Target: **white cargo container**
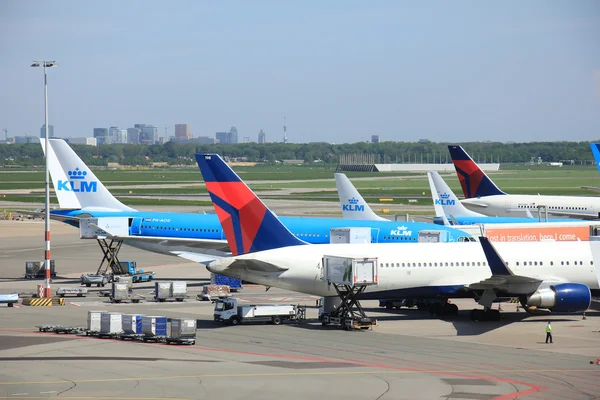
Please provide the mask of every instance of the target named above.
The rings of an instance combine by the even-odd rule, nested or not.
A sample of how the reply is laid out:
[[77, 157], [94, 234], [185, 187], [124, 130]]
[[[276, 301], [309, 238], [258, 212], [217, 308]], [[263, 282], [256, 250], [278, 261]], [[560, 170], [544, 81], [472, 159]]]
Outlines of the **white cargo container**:
[[191, 318], [169, 318], [167, 322], [167, 336], [171, 338], [177, 339], [188, 338], [194, 338], [196, 335], [196, 320]]
[[126, 282], [114, 282], [112, 283], [111, 294], [111, 300], [116, 301], [127, 300], [129, 297], [129, 290], [128, 286]]
[[155, 300], [160, 301], [164, 301], [170, 297], [171, 291], [171, 282], [155, 282]]
[[95, 332], [99, 332], [101, 329], [101, 315], [107, 311], [88, 311], [87, 327], [88, 331]]
[[101, 326], [100, 333], [107, 334], [112, 334], [121, 333], [122, 329], [122, 314], [114, 312], [105, 312], [101, 314]]
[[215, 321], [226, 322], [236, 325], [245, 320], [262, 321], [264, 322], [269, 321], [277, 325], [287, 319], [297, 320], [304, 319], [305, 313], [305, 309], [296, 305], [274, 304], [244, 305], [238, 305], [238, 300], [235, 298], [226, 298], [215, 301], [214, 316]]
[[171, 282], [171, 289], [170, 293], [171, 297], [176, 299], [178, 301], [183, 301], [184, 299], [187, 295], [187, 283], [184, 281], [175, 281]]
[[378, 262], [377, 258], [357, 258], [330, 256], [324, 256], [322, 261], [324, 272], [323, 278], [329, 283], [340, 285], [358, 286], [371, 285], [378, 285]]
[[338, 228], [330, 229], [330, 243], [334, 244], [345, 243], [371, 243], [371, 228], [365, 227], [351, 227], [349, 228]]

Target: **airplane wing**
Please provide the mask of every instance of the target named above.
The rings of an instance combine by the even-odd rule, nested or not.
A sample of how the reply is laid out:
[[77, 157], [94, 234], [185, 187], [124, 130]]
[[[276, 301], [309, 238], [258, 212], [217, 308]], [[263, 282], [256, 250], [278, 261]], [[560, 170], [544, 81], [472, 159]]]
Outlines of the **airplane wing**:
[[475, 202], [472, 201], [468, 203], [470, 205], [482, 208], [487, 208], [488, 206], [488, 204]]
[[248, 271], [266, 273], [274, 273], [287, 271], [288, 267], [283, 267], [259, 260], [248, 258], [239, 258], [223, 257], [212, 262], [208, 265], [208, 269], [212, 272], [229, 276], [240, 277], [244, 270]]
[[177, 245], [190, 247], [194, 247], [202, 249], [214, 249], [229, 252], [229, 247], [227, 241], [220, 239], [205, 239], [183, 238], [164, 237], [156, 236], [152, 237], [146, 236], [123, 236], [112, 233], [105, 228], [102, 228], [95, 224], [89, 224], [89, 226], [106, 233], [106, 236], [112, 239], [122, 240], [125, 244], [129, 241], [140, 241], [159, 244], [167, 246], [177, 246]]
[[177, 256], [187, 260], [197, 262], [203, 264], [207, 264], [218, 259], [224, 258], [220, 256], [207, 254], [190, 252], [180, 251], [171, 251], [171, 253], [177, 255]]

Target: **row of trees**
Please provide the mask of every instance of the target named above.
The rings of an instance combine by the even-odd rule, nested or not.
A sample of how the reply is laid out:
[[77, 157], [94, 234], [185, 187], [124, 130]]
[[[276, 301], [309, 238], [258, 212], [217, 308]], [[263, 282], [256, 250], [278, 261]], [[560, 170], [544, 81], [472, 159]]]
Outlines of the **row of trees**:
[[[95, 146], [79, 145], [71, 145], [77, 153], [88, 165], [106, 165], [110, 162], [117, 162], [123, 165], [148, 165], [154, 162], [167, 162], [172, 165], [194, 164], [194, 154], [200, 152], [209, 152], [231, 157], [245, 157], [250, 161], [262, 161], [273, 162], [277, 160], [298, 159], [310, 162], [317, 160], [334, 164], [338, 162], [340, 154], [375, 154], [377, 163], [442, 162], [450, 161], [446, 143], [415, 143], [401, 142], [334, 144], [322, 143], [294, 144], [273, 143], [261, 144], [254, 143], [201, 145], [169, 142], [163, 145], [143, 145], [119, 144]], [[480, 142], [472, 142], [461, 144], [477, 162], [494, 162], [509, 163], [528, 162], [533, 158], [541, 157], [544, 162], [573, 160], [577, 163], [588, 162], [593, 159], [588, 142], [542, 142], [520, 143]], [[40, 144], [0, 144], [0, 165], [17, 165], [26, 166], [43, 164], [43, 154]]]

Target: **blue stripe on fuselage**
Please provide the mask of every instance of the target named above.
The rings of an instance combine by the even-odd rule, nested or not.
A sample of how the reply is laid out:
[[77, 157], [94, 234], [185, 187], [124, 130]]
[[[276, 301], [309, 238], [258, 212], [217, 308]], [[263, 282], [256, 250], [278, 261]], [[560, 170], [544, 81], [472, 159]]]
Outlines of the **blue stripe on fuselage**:
[[[412, 222], [348, 220], [332, 218], [292, 217], [279, 217], [283, 224], [295, 235], [306, 242], [314, 244], [329, 243], [330, 228], [371, 227], [372, 242], [389, 243], [397, 243], [416, 242], [420, 231], [448, 231], [448, 241], [456, 241], [460, 237], [471, 237], [467, 233], [451, 228], [428, 223]], [[206, 239], [225, 239], [218, 217], [214, 214], [200, 214], [157, 212], [139, 212], [70, 210], [53, 210], [51, 214], [75, 217], [80, 216], [90, 216], [94, 218], [107, 217], [123, 217], [134, 218], [133, 222], [141, 221], [139, 236], [158, 237], [168, 237]], [[64, 221], [72, 225], [78, 228], [78, 222], [74, 221]], [[134, 236], [138, 234], [130, 233]]]

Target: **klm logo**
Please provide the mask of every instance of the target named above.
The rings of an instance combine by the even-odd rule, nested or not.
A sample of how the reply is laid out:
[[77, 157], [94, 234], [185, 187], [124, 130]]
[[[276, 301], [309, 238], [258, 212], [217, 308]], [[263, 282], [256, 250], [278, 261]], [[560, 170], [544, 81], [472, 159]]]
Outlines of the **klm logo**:
[[65, 191], [86, 193], [87, 192], [97, 192], [97, 181], [86, 181], [87, 172], [76, 168], [77, 169], [68, 172], [69, 179], [66, 181], [62, 180], [58, 180], [56, 191]]
[[435, 199], [435, 203], [436, 205], [449, 206], [454, 206], [455, 204], [455, 200], [450, 200], [451, 195], [447, 193], [440, 193], [438, 199]]
[[395, 236], [401, 236], [405, 237], [408, 236], [408, 237], [412, 236], [412, 231], [406, 230], [409, 229], [405, 226], [398, 226], [396, 230], [392, 230], [390, 231], [390, 235]]
[[366, 210], [364, 205], [359, 205], [359, 200], [353, 197], [354, 198], [349, 199], [347, 204], [342, 205], [343, 212], [344, 211], [362, 211]]

